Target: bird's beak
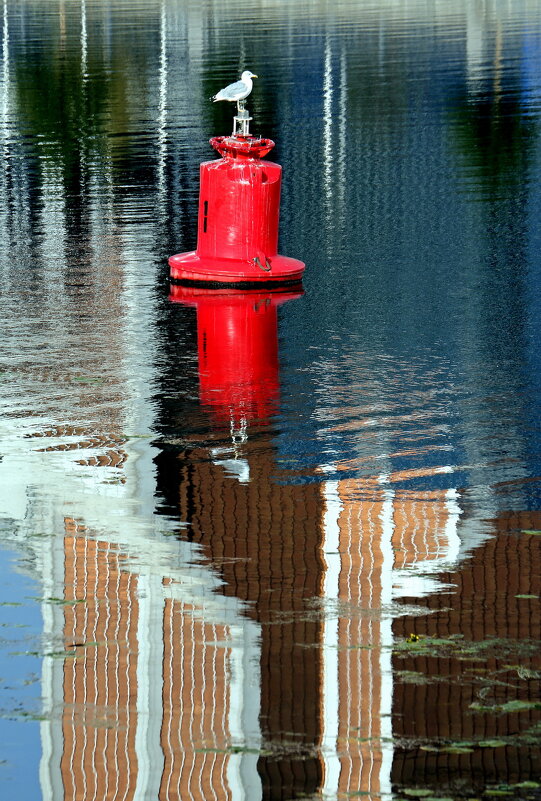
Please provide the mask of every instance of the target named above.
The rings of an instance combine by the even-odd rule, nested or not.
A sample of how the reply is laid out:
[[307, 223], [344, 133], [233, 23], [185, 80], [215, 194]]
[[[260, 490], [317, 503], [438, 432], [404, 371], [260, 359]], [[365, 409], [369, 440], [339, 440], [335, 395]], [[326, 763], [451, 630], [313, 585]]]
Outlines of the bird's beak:
[[251, 77], [254, 78], [258, 78], [258, 75], [252, 73]]

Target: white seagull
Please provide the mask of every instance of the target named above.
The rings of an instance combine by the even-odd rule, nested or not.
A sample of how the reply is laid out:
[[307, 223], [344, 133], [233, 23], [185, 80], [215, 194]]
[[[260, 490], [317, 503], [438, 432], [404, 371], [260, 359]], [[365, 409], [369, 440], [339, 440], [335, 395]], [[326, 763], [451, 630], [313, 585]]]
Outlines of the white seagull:
[[247, 70], [242, 73], [241, 80], [233, 83], [220, 90], [216, 95], [211, 98], [214, 102], [224, 100], [234, 102], [243, 101], [251, 92], [253, 87], [252, 78], [257, 78], [257, 75]]

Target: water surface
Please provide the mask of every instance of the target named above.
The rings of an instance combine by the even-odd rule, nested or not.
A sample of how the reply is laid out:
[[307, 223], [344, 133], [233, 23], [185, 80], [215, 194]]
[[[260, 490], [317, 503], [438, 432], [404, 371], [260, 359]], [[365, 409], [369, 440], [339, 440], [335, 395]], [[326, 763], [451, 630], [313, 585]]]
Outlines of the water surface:
[[[93, 0], [4, 0], [1, 8], [0, 123], [1, 416], [0, 487], [0, 782], [6, 795], [29, 801], [335, 799], [534, 797], [540, 780], [541, 406], [539, 319], [541, 312], [541, 10], [534, 0], [467, 2], [200, 2]], [[167, 255], [195, 247], [199, 163], [214, 156], [207, 139], [230, 131], [232, 109], [207, 99], [247, 67], [259, 75], [250, 103], [254, 130], [277, 141], [271, 157], [284, 166], [279, 251], [307, 262], [303, 291], [278, 294], [199, 294], [168, 285]]]

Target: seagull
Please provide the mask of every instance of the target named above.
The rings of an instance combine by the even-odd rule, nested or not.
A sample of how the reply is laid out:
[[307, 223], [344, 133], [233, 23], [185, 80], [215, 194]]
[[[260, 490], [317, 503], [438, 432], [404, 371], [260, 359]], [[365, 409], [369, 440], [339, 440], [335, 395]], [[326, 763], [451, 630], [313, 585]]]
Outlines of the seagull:
[[214, 102], [224, 100], [234, 102], [238, 102], [244, 100], [251, 92], [253, 87], [252, 78], [257, 78], [258, 76], [247, 70], [242, 73], [241, 80], [233, 83], [220, 90], [216, 95], [211, 98]]

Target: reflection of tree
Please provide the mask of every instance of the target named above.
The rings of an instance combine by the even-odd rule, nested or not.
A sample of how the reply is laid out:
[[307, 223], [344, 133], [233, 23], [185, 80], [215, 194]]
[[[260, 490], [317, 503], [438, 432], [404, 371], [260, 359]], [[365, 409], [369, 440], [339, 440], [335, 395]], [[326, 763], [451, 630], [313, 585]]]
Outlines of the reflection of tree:
[[66, 53], [42, 54], [31, 59], [18, 62], [16, 68], [16, 87], [20, 115], [24, 117], [24, 123], [34, 136], [39, 138], [41, 158], [48, 158], [61, 167], [66, 187], [79, 183], [81, 164], [81, 152], [90, 141], [94, 150], [104, 146], [103, 133], [103, 117], [110, 89], [110, 81], [98, 65], [90, 68], [93, 73], [93, 80], [88, 80], [82, 75], [80, 59], [75, 53], [71, 56]]
[[[108, 159], [108, 151], [114, 144], [109, 137], [129, 133], [134, 107], [139, 109], [147, 94], [147, 58], [154, 60], [156, 51], [155, 22], [132, 32], [131, 50], [126, 50], [125, 40], [115, 28], [115, 23], [94, 9], [88, 19], [62, 13], [60, 8], [58, 29], [47, 30], [47, 47], [33, 46], [30, 53], [28, 43], [23, 49], [16, 38], [13, 43], [14, 87], [20, 124], [37, 148], [35, 155], [41, 162], [48, 161], [60, 168], [65, 188], [76, 187], [84, 169], [85, 160], [91, 156], [100, 163]], [[131, 161], [137, 145], [122, 138], [122, 154]], [[37, 24], [29, 10], [26, 25]], [[48, 18], [40, 19], [40, 24], [47, 25]], [[104, 37], [108, 46], [103, 48]]]
[[460, 149], [475, 171], [482, 186], [502, 192], [507, 196], [514, 194], [526, 175], [534, 132], [533, 120], [526, 115], [526, 107], [520, 95], [520, 77], [509, 70], [503, 70], [505, 41], [501, 28], [497, 26], [493, 43], [484, 42], [489, 49], [489, 59], [491, 63], [490, 77], [480, 78], [475, 58], [471, 63], [473, 83], [469, 84], [467, 96], [458, 97], [452, 115]]
[[[497, 24], [492, 38], [486, 32], [479, 40], [481, 50], [472, 54], [468, 61], [469, 80], [466, 94], [458, 97], [452, 112], [452, 117], [459, 147], [465, 158], [474, 169], [482, 186], [488, 189], [498, 190], [507, 196], [516, 192], [516, 188], [523, 182], [528, 166], [535, 129], [532, 116], [527, 117], [527, 105], [521, 94], [521, 75], [505, 66], [507, 39], [500, 24]], [[490, 63], [490, 70], [484, 69]], [[476, 36], [472, 30], [472, 40]]]
[[[88, 175], [87, 162], [91, 159], [94, 166], [109, 164], [119, 170], [118, 159], [111, 159], [111, 135], [124, 134], [130, 129], [125, 71], [111, 70], [100, 60], [87, 66], [88, 75], [83, 75], [77, 54], [72, 54], [41, 55], [26, 63], [22, 62], [17, 65], [16, 84], [19, 112], [22, 123], [39, 149], [35, 154], [41, 163], [48, 162], [59, 168], [62, 182], [67, 192], [78, 192]], [[129, 151], [134, 147], [122, 137], [123, 156], [130, 161]]]
[[488, 188], [514, 190], [523, 180], [528, 165], [535, 128], [532, 119], [527, 117], [519, 98], [510, 93], [499, 95], [493, 88], [475, 97], [463, 97], [458, 100], [452, 113], [452, 117], [460, 151], [475, 170], [478, 177]]

